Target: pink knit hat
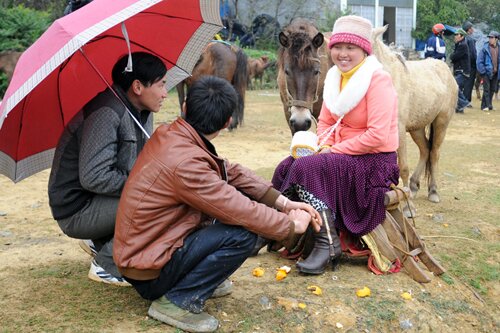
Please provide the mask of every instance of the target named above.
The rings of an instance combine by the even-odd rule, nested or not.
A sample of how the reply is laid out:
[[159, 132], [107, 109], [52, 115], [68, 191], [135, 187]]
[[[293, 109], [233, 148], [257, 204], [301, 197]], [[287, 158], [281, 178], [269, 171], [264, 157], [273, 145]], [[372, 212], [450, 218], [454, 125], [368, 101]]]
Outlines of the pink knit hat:
[[336, 20], [328, 46], [331, 49], [336, 43], [348, 43], [356, 45], [360, 47], [370, 55], [372, 52], [372, 46], [370, 40], [372, 29], [372, 25], [370, 21], [359, 16], [351, 15], [349, 16], [343, 16]]

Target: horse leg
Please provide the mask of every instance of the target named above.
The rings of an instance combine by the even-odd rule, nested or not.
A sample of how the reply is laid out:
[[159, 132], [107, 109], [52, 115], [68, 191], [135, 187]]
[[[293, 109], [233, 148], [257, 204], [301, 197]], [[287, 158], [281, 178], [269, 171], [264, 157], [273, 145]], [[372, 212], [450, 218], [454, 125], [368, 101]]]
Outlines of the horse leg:
[[[400, 170], [400, 176], [403, 182], [403, 186], [408, 187], [409, 169], [407, 157], [406, 142], [406, 132], [403, 125], [403, 133], [400, 133], [399, 138], [399, 147], [397, 152], [398, 154], [398, 163]], [[404, 205], [403, 212], [406, 217], [416, 216], [416, 209], [411, 200], [409, 200], [409, 205]]]
[[435, 119], [431, 126], [432, 126], [431, 134], [433, 136], [430, 140], [431, 144], [429, 157], [428, 170], [426, 172], [428, 180], [428, 200], [432, 202], [436, 203], [440, 202], [440, 197], [437, 191], [437, 187], [436, 174], [438, 169], [438, 165], [440, 154], [440, 147], [444, 140], [446, 133], [448, 125], [452, 117], [447, 113], [443, 112]]
[[403, 132], [400, 131], [399, 136], [399, 147], [397, 153], [398, 151], [398, 163], [400, 171], [400, 176], [402, 180], [403, 184], [403, 186], [408, 187], [409, 171], [408, 162], [407, 158], [406, 141], [406, 133], [403, 129]]
[[425, 168], [427, 162], [429, 158], [429, 142], [425, 135], [425, 128], [423, 128], [410, 132], [411, 137], [418, 147], [420, 155], [419, 156], [419, 160], [417, 166], [414, 171], [410, 179], [410, 189], [412, 193], [412, 197], [415, 197], [417, 192], [420, 188], [420, 181], [421, 175]]

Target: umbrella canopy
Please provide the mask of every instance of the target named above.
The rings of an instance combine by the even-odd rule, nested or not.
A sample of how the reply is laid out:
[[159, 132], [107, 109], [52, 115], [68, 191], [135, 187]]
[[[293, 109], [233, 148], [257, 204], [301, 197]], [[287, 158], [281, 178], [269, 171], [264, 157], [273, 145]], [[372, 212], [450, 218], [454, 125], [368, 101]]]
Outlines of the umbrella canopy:
[[111, 83], [111, 70], [118, 58], [129, 52], [128, 43], [132, 52], [141, 51], [150, 52], [163, 60], [167, 67], [167, 89], [174, 87], [177, 83], [189, 76], [205, 46], [222, 27], [219, 11], [219, 0], [95, 0], [84, 7], [55, 21], [48, 29], [20, 58], [0, 108], [0, 172], [16, 182], [51, 166], [55, 146], [65, 126], [78, 111], [99, 92]]
[[456, 32], [457, 30], [458, 29], [454, 27], [446, 24], [444, 24], [445, 28], [444, 35], [448, 36], [450, 35], [454, 35]]

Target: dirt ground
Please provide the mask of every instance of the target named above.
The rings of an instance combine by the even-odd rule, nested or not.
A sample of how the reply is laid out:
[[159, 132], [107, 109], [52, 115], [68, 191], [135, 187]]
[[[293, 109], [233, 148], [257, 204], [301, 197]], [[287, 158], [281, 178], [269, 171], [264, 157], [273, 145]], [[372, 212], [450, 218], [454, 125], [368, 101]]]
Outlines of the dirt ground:
[[[431, 252], [448, 271], [444, 277], [433, 277], [430, 283], [420, 285], [403, 272], [391, 275], [377, 276], [368, 271], [365, 259], [342, 259], [340, 269], [334, 272], [330, 269], [322, 276], [302, 276], [297, 273], [293, 262], [262, 250], [258, 256], [250, 259], [232, 276], [234, 291], [230, 296], [208, 301], [207, 311], [221, 320], [219, 332], [492, 332], [500, 330], [499, 274], [500, 250], [500, 102], [495, 102], [496, 112], [482, 112], [478, 108], [466, 109], [466, 114], [453, 117], [441, 154], [439, 185], [442, 202], [438, 204], [428, 203], [423, 189], [414, 200], [419, 214], [415, 223]], [[90, 281], [86, 277], [90, 259], [78, 246], [77, 241], [62, 234], [50, 213], [47, 195], [48, 169], [17, 184], [0, 175], [0, 332], [42, 331], [47, 332], [180, 332], [147, 317], [148, 302], [141, 300], [133, 289], [113, 287]], [[247, 94], [244, 126], [235, 131], [222, 133], [214, 142], [220, 155], [251, 168], [269, 180], [275, 167], [287, 155], [291, 138], [276, 91], [252, 91]], [[175, 95], [170, 95], [166, 108], [157, 119], [157, 124], [170, 121], [176, 117], [178, 108]], [[275, 281], [276, 268], [283, 265], [292, 267], [291, 273], [282, 281]], [[355, 291], [365, 286], [371, 288], [371, 297], [358, 299]], [[415, 166], [417, 154], [415, 145], [410, 143], [410, 165]], [[323, 294], [319, 297], [306, 289], [312, 284], [322, 288]], [[263, 266], [266, 274], [259, 278], [252, 276], [252, 269]], [[400, 297], [403, 292], [411, 293], [411, 301]]]

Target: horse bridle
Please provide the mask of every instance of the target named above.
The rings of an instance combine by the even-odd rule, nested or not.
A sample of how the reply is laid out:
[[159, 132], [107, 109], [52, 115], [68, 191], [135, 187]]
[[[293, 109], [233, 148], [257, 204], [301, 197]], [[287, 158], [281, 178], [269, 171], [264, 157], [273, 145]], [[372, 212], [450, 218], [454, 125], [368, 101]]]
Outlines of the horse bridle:
[[[311, 102], [300, 100], [294, 99], [289, 90], [288, 85], [287, 79], [285, 76], [285, 87], [287, 95], [287, 105], [289, 109], [294, 106], [307, 108], [308, 109], [312, 112], [314, 103], [316, 103], [317, 102], [319, 98], [318, 93], [320, 82], [320, 75], [318, 75], [317, 83], [313, 101]], [[317, 62], [321, 63], [320, 59], [313, 59], [313, 61], [317, 61]]]

